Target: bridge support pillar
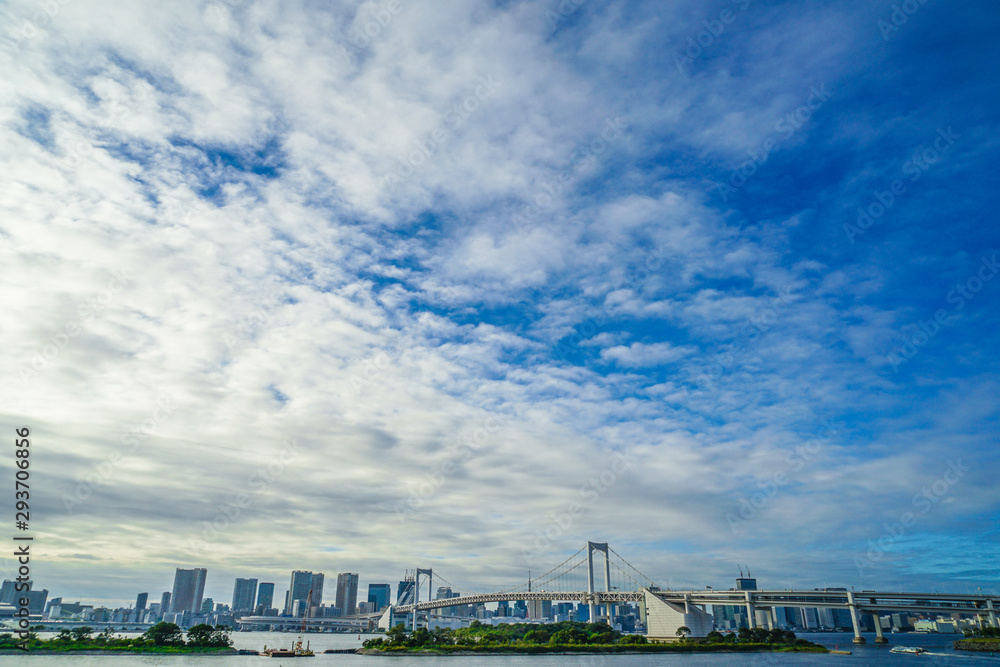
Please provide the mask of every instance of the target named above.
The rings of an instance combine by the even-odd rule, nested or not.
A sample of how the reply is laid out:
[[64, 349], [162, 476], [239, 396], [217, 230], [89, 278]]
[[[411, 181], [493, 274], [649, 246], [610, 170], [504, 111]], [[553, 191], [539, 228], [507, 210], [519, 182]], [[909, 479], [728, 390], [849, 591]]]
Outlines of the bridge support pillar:
[[594, 572], [593, 555], [595, 551], [601, 552], [604, 557], [604, 576], [605, 590], [610, 592], [610, 557], [609, 548], [607, 543], [596, 543], [588, 541], [587, 547], [588, 553], [588, 593], [590, 598], [589, 603], [589, 622], [593, 623], [596, 622], [596, 609], [594, 583]]
[[847, 599], [851, 616], [854, 633], [853, 644], [865, 644], [867, 643], [865, 639], [861, 634], [858, 611], [852, 591], [847, 591]]
[[993, 628], [999, 628], [997, 616], [993, 603], [992, 599], [987, 600], [987, 606], [990, 622]]
[[881, 622], [877, 611], [873, 611], [872, 615], [875, 627], [876, 635], [875, 644], [888, 644], [888, 641], [885, 637], [881, 626]]
[[749, 591], [745, 592], [747, 613], [748, 617], [748, 627], [753, 630], [756, 626], [755, 617], [755, 611], [752, 599], [752, 595]]
[[768, 607], [766, 610], [766, 622], [768, 630], [774, 630], [775, 626], [775, 614], [774, 607]]

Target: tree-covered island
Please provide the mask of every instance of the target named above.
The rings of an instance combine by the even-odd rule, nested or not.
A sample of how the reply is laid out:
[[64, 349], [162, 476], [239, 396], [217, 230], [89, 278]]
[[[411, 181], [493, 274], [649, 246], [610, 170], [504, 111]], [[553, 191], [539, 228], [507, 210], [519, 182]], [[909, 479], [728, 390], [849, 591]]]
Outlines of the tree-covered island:
[[567, 621], [549, 624], [504, 624], [492, 626], [473, 621], [468, 628], [428, 630], [422, 627], [409, 634], [401, 624], [387, 631], [384, 636], [365, 641], [359, 652], [367, 655], [474, 653], [631, 653], [654, 652], [741, 652], [746, 651], [827, 652], [827, 648], [796, 637], [794, 633], [782, 630], [744, 629], [734, 636], [713, 632], [704, 638], [689, 639], [681, 635], [678, 641], [667, 643], [649, 643], [642, 635], [622, 635], [603, 623], [583, 623]]
[[27, 641], [17, 639], [10, 633], [0, 634], [0, 654], [15, 652], [103, 652], [148, 653], [235, 653], [230, 636], [231, 628], [204, 624], [191, 627], [186, 634], [177, 624], [161, 622], [151, 627], [141, 636], [131, 638], [116, 634], [109, 628], [96, 635], [91, 627], [81, 627], [61, 630], [57, 636], [47, 639], [38, 638], [37, 632], [29, 632]]

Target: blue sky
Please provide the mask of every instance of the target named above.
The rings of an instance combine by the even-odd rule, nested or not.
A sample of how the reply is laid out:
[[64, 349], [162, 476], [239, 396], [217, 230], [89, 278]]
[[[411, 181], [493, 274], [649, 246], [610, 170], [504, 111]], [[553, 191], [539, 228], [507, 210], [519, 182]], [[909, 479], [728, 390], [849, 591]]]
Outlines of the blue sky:
[[997, 588], [998, 246], [996, 223], [998, 10], [990, 3], [892, 2], [472, 2], [138, 2], [109, 13], [88, 0], [10, 2], [3, 7], [0, 226], [4, 422], [35, 431], [34, 508], [39, 550], [34, 576], [56, 595], [114, 602], [169, 589], [174, 567], [209, 567], [208, 594], [226, 600], [235, 575], [284, 582], [290, 569], [361, 572], [362, 581], [397, 581], [404, 568], [433, 566], [459, 585], [504, 585], [575, 551], [587, 540], [607, 541], [645, 573], [672, 587], [727, 584], [745, 563], [770, 587], [838, 585], [962, 591]]

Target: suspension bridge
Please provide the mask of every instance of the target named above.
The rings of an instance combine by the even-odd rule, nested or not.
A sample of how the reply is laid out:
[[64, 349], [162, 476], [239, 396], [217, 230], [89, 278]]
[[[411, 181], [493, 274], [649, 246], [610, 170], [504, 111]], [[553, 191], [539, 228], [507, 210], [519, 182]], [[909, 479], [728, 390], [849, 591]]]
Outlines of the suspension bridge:
[[[1000, 596], [841, 590], [673, 590], [659, 586], [604, 543], [588, 542], [585, 546], [553, 568], [521, 585], [497, 591], [478, 591], [455, 585], [431, 569], [416, 568], [412, 587], [405, 597], [379, 613], [331, 618], [308, 618], [242, 617], [239, 623], [290, 627], [304, 624], [311, 629], [333, 628], [357, 630], [378, 627], [386, 630], [400, 621], [411, 627], [432, 627], [434, 611], [474, 604], [514, 601], [578, 602], [589, 606], [589, 617], [592, 621], [609, 620], [616, 605], [637, 602], [650, 639], [675, 640], [677, 628], [688, 627], [693, 637], [703, 637], [715, 628], [713, 616], [705, 610], [708, 605], [736, 606], [745, 609], [749, 627], [777, 628], [775, 609], [781, 607], [846, 609], [850, 614], [856, 643], [866, 643], [861, 632], [860, 614], [875, 615], [876, 643], [887, 643], [877, 616], [881, 612], [960, 614], [970, 617], [981, 626], [999, 627], [996, 613], [1000, 606]], [[433, 599], [435, 580], [448, 586], [458, 596]], [[426, 584], [428, 597], [421, 602], [421, 589]], [[599, 556], [599, 572], [595, 567], [595, 555]]]

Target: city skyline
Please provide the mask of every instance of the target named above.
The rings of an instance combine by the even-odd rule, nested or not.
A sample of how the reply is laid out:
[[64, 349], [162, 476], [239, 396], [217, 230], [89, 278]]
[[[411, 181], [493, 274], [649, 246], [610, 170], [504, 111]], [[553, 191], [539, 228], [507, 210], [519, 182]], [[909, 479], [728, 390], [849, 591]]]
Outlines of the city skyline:
[[[362, 599], [368, 582], [399, 583], [405, 570], [433, 568], [459, 584], [500, 587], [546, 570], [590, 539], [614, 544], [648, 575], [673, 589], [725, 585], [746, 564], [768, 586], [912, 590], [996, 590], [1000, 409], [1000, 246], [995, 181], [1000, 13], [991, 2], [677, 0], [314, 2], [135, 1], [110, 13], [97, 1], [1, 3], [0, 228], [4, 429], [30, 428], [31, 578], [54, 595], [133, 603], [138, 593], [175, 593], [177, 606], [231, 599], [236, 577], [276, 583], [273, 606], [283, 610], [292, 570], [325, 575], [316, 598], [335, 599], [333, 574], [358, 572]], [[204, 587], [174, 584], [175, 571], [208, 568]], [[0, 558], [0, 578], [13, 578], [18, 564], [9, 552]]]

